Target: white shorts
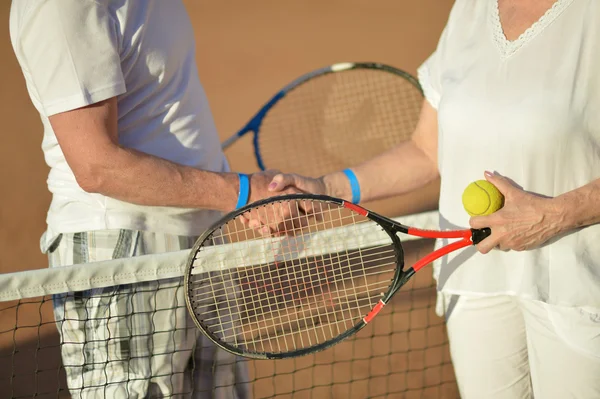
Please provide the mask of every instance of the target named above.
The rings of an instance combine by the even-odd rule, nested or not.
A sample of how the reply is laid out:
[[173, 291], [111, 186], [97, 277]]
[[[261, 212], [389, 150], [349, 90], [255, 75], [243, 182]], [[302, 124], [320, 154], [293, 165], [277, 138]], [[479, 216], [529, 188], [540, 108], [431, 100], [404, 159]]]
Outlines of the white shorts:
[[445, 295], [447, 325], [452, 359], [462, 399], [513, 399], [528, 398], [555, 399], [578, 398], [585, 399], [600, 398], [600, 310], [595, 309], [560, 307], [510, 296], [474, 297]]

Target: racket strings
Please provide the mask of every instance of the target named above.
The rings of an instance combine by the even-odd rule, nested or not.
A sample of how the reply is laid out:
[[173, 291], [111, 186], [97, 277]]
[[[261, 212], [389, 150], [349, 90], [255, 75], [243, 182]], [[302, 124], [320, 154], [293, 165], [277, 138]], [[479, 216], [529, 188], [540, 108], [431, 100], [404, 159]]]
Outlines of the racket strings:
[[[240, 287], [239, 293], [245, 295], [255, 291], [260, 291], [270, 293], [280, 293], [285, 289], [292, 289], [306, 286], [305, 282], [297, 281], [291, 285], [285, 285], [281, 278], [271, 274], [267, 276], [267, 280], [263, 275], [263, 279], [260, 283], [256, 280], [258, 278], [255, 274], [252, 276], [242, 276], [238, 275], [234, 276], [229, 276], [229, 279], [234, 279], [239, 281]], [[392, 246], [388, 250], [375, 253], [369, 253], [369, 258], [372, 255], [378, 255], [377, 259], [372, 261], [366, 261], [362, 275], [364, 278], [375, 277], [379, 275], [387, 273], [387, 271], [382, 271], [380, 265], [382, 261], [391, 262], [395, 262], [395, 256]], [[195, 299], [199, 300], [211, 298], [213, 294], [221, 295], [226, 293], [226, 288], [214, 288], [210, 293], [206, 292], [195, 294], [193, 295]], [[337, 275], [331, 277], [339, 280], [344, 281], [352, 277], [352, 271], [339, 270]], [[311, 270], [300, 276], [312, 281], [319, 275]], [[359, 256], [347, 258], [349, 262], [361, 260]], [[372, 273], [368, 269], [376, 269]], [[266, 281], [276, 282], [274, 284]], [[250, 277], [254, 277], [253, 281]], [[327, 284], [331, 284], [328, 280]]]
[[318, 176], [359, 163], [388, 149], [409, 138], [417, 124], [422, 98], [421, 90], [410, 81], [388, 71], [376, 69], [356, 69], [319, 76], [307, 81], [286, 94], [265, 116], [258, 137], [260, 154], [266, 167], [313, 176]]
[[[222, 342], [241, 347], [250, 352], [287, 352], [313, 346], [330, 340], [338, 336], [361, 320], [389, 288], [396, 266], [396, 254], [388, 235], [387, 242], [375, 241], [373, 245], [364, 245], [358, 238], [372, 235], [374, 224], [364, 217], [335, 204], [316, 201], [281, 201], [262, 208], [265, 223], [275, 225], [282, 213], [295, 215], [284, 237], [265, 237], [255, 230], [235, 219], [213, 235], [212, 239], [237, 243], [234, 263], [245, 266], [220, 269], [192, 274], [190, 289], [197, 316], [203, 326]], [[259, 264], [246, 265], [256, 250], [267, 258]]]

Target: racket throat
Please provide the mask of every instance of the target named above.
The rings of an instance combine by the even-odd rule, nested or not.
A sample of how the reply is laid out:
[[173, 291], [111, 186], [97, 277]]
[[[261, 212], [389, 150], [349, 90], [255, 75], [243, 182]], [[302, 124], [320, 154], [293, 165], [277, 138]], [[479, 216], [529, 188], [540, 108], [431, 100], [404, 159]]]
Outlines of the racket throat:
[[394, 295], [416, 272], [412, 267], [401, 274], [401, 276], [394, 285], [391, 291], [383, 297], [363, 319], [364, 323], [367, 324], [379, 313]]

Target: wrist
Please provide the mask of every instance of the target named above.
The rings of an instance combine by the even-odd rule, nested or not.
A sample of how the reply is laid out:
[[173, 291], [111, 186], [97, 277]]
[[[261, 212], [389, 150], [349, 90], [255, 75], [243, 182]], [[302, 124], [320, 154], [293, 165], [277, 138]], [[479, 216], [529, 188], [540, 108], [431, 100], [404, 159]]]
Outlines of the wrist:
[[576, 207], [565, 195], [561, 195], [550, 199], [550, 205], [549, 214], [552, 215], [557, 234], [569, 231], [577, 227], [577, 212]]
[[235, 209], [238, 209], [248, 204], [250, 197], [250, 177], [246, 174], [241, 173], [237, 173], [238, 179], [238, 194]]
[[[222, 212], [231, 212], [250, 202], [250, 176], [241, 173], [231, 172], [223, 172], [218, 174], [221, 176], [221, 185], [213, 189], [212, 192], [216, 194], [214, 199], [216, 202], [213, 208]], [[244, 175], [246, 178], [246, 183], [244, 180]]]
[[221, 184], [213, 189], [215, 200], [216, 202], [213, 208], [222, 212], [230, 212], [235, 210], [239, 195], [239, 177], [237, 173], [233, 172], [221, 172], [220, 175]]
[[325, 175], [321, 178], [325, 187], [325, 194], [329, 196], [342, 199], [346, 201], [352, 201], [352, 189], [350, 181], [346, 175], [342, 172], [337, 172]]
[[578, 202], [568, 198], [568, 194], [564, 194], [551, 199], [553, 212], [557, 217], [557, 224], [561, 231], [567, 231], [581, 226], [578, 216], [578, 210], [579, 206]]

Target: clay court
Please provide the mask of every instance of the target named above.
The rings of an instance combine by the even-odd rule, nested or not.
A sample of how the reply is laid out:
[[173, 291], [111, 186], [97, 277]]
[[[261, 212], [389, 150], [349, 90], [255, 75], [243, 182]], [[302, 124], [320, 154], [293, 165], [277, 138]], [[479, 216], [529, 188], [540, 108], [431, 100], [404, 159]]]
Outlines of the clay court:
[[[415, 75], [417, 68], [435, 48], [453, 2], [449, 0], [383, 0], [370, 2], [355, 0], [255, 0], [251, 2], [236, 0], [209, 1], [201, 0], [185, 0], [186, 5], [191, 16], [197, 41], [197, 63], [221, 139], [225, 139], [244, 125], [260, 106], [284, 85], [306, 72], [334, 63], [348, 61], [372, 61], [391, 65]], [[312, 398], [454, 398], [458, 396], [449, 359], [443, 322], [433, 312], [435, 297], [430, 275], [426, 272], [415, 281], [410, 294], [397, 297], [390, 312], [360, 334], [358, 338], [316, 355], [288, 361], [255, 362], [252, 367], [254, 397]], [[4, 131], [0, 139], [0, 177], [2, 181], [0, 200], [0, 273], [45, 268], [47, 263], [39, 248], [39, 239], [45, 228], [45, 216], [50, 199], [45, 180], [48, 172], [41, 149], [42, 126], [26, 92], [25, 84], [12, 49], [8, 32], [10, 2], [5, 0], [0, 7], [4, 27], [0, 39], [3, 72], [0, 108]], [[380, 203], [364, 205], [391, 217], [434, 209], [436, 205], [437, 183], [414, 195]], [[233, 170], [244, 172], [257, 171], [248, 137], [225, 152]], [[32, 368], [26, 359], [13, 365], [3, 357], [0, 372], [3, 385], [10, 373]], [[432, 242], [423, 241], [408, 244], [408, 261], [430, 250]], [[6, 331], [14, 328], [14, 317], [0, 318], [0, 331]], [[2, 355], [11, 352], [12, 336], [0, 339]], [[56, 333], [49, 326], [42, 331], [45, 340], [57, 340]], [[0, 397], [11, 397], [11, 393], [0, 388]], [[48, 302], [41, 311], [49, 314], [50, 307]], [[32, 318], [38, 318], [38, 309], [32, 309]], [[23, 391], [31, 381], [22, 379]], [[55, 351], [48, 363], [57, 362]], [[35, 345], [36, 336], [31, 336], [31, 345]]]

